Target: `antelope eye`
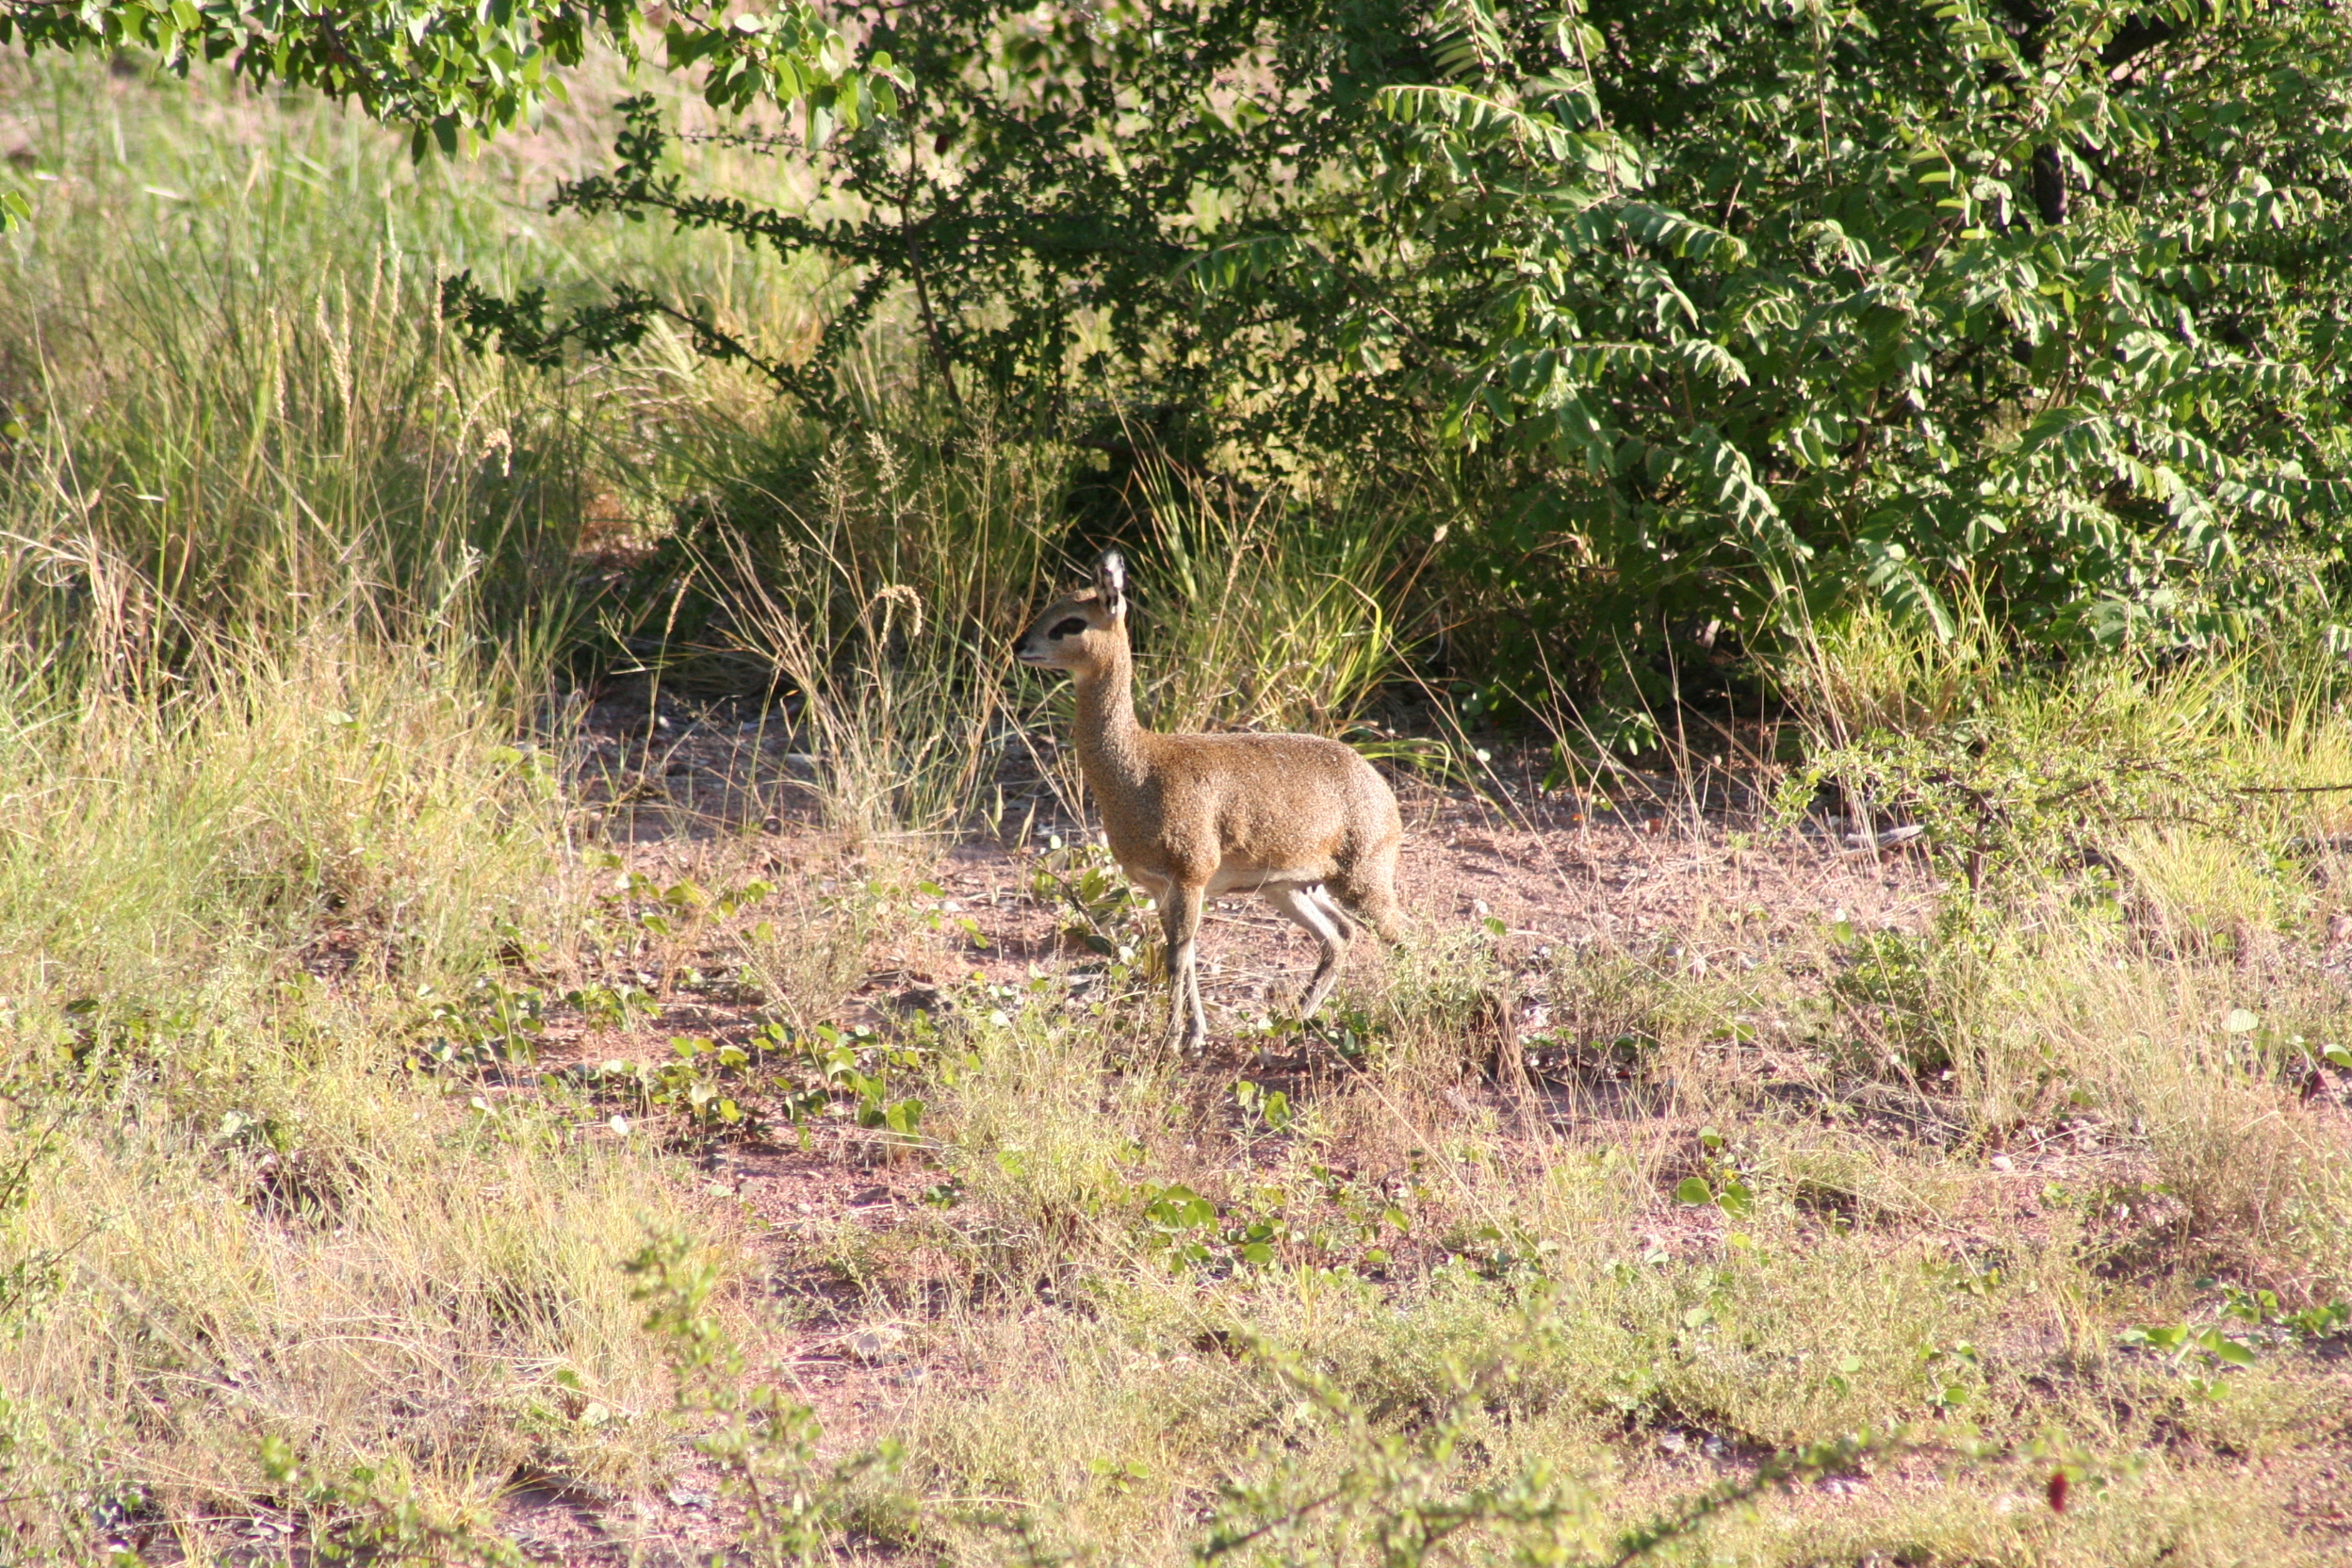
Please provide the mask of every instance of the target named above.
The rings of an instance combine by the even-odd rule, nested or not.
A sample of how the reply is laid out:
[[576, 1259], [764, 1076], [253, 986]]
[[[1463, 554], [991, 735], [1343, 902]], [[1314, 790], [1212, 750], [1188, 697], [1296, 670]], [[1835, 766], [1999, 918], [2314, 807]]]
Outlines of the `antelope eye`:
[[1088, 629], [1087, 622], [1081, 617], [1069, 617], [1057, 624], [1049, 633], [1050, 637], [1056, 640], [1071, 635], [1080, 634]]

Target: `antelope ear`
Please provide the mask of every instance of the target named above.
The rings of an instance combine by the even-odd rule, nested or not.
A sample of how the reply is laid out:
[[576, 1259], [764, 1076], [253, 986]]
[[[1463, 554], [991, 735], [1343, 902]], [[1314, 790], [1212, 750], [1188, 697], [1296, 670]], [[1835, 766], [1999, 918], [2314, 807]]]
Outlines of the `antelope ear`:
[[1096, 583], [1101, 599], [1107, 612], [1115, 617], [1123, 617], [1125, 607], [1126, 570], [1123, 557], [1115, 549], [1102, 555], [1097, 567]]

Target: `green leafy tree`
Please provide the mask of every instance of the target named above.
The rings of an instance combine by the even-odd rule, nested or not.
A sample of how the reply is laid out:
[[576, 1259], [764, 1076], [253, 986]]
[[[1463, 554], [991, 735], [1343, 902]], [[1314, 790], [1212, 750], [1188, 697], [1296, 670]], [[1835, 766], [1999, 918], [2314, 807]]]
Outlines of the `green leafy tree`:
[[[1403, 146], [1375, 110], [1380, 83], [1429, 71], [1429, 44], [1413, 8], [1213, 0], [1018, 8], [990, 0], [941, 0], [842, 8], [843, 25], [892, 64], [899, 112], [821, 144], [758, 143], [816, 165], [824, 200], [794, 212], [692, 190], [652, 99], [630, 100], [612, 172], [562, 186], [553, 207], [721, 230], [778, 255], [821, 254], [840, 276], [840, 302], [812, 354], [787, 364], [704, 321], [696, 331], [705, 351], [751, 365], [816, 411], [837, 412], [841, 359], [883, 304], [903, 289], [913, 304], [925, 356], [951, 401], [974, 396], [1046, 429], [1100, 412], [1106, 390], [1206, 415], [1227, 386], [1222, 335], [1254, 306], [1218, 311], [1186, 275], [1207, 237], [1238, 226], [1281, 223], [1324, 188], [1345, 194], [1361, 184], [1367, 130]], [[557, 317], [540, 294], [493, 301], [461, 279], [446, 302], [473, 333], [537, 364], [635, 341], [658, 318], [694, 322], [656, 289], [629, 284], [604, 302]], [[1282, 421], [1222, 411], [1261, 433]]]
[[[27, 51], [135, 48], [153, 51], [166, 68], [183, 75], [195, 60], [222, 61], [254, 84], [282, 82], [357, 103], [372, 118], [412, 129], [415, 151], [456, 151], [463, 133], [487, 135], [517, 126], [547, 95], [563, 95], [562, 70], [579, 63], [591, 41], [602, 40], [633, 59], [639, 55], [639, 8], [628, 0], [498, 0], [493, 4], [458, 4], [446, 0], [369, 0], [358, 5], [308, 7], [266, 0], [0, 0], [0, 47], [18, 42]], [[760, 97], [806, 107], [812, 130], [830, 122], [858, 124], [871, 108], [890, 108], [890, 60], [878, 56], [853, 71], [844, 41], [809, 5], [793, 3], [768, 13], [666, 8], [661, 29], [670, 68], [697, 70], [710, 101], [738, 108]]]
[[[2352, 175], [2352, 13], [2315, 2], [2043, 0], [1605, 0], [1518, 11], [1483, 0], [1132, 0], [1019, 8], [979, 0], [665, 15], [666, 57], [727, 108], [772, 101], [799, 110], [798, 135], [760, 143], [816, 170], [819, 201], [785, 209], [690, 189], [650, 101], [632, 103], [612, 170], [561, 188], [557, 206], [723, 230], [763, 251], [833, 263], [832, 313], [811, 353], [777, 354], [645, 279], [566, 313], [538, 291], [500, 300], [454, 278], [444, 306], [473, 337], [541, 365], [628, 344], [664, 318], [822, 413], [840, 413], [847, 352], [889, 300], [906, 300], [930, 375], [951, 404], [1083, 439], [1110, 414], [1250, 475], [1297, 462], [1442, 470], [1464, 501], [1448, 579], [1502, 687], [1605, 671], [1614, 644], [1714, 631], [1753, 648], [1857, 594], [1939, 629], [1977, 603], [2039, 641], [2187, 645], [2245, 635], [2341, 575], [2347, 454], [2344, 254]], [[0, 36], [38, 47], [131, 42], [351, 97], [430, 143], [514, 123], [594, 36], [633, 48], [630, 15], [618, 6], [374, 4], [352, 10], [0, 0]]]
[[[1955, 0], [1946, 5], [1609, 0], [1549, 14], [1468, 0], [1278, 4], [1235, 0], [1033, 9], [945, 0], [844, 11], [851, 32], [895, 61], [902, 112], [813, 149], [829, 213], [771, 210], [686, 189], [650, 105], [636, 105], [612, 172], [564, 187], [556, 205], [719, 228], [783, 254], [824, 253], [852, 280], [814, 355], [787, 364], [699, 321], [704, 348], [750, 362], [821, 409], [841, 353], [894, 289], [911, 295], [928, 357], [946, 387], [1068, 431], [1113, 394], [1245, 447], [1381, 462], [1441, 445], [1485, 515], [1456, 561], [1504, 616], [1488, 636], [1508, 675], [1600, 667], [1610, 642], [1669, 627], [1725, 629], [1751, 645], [1857, 591], [1941, 629], [1964, 595], [2043, 641], [2196, 641], [2241, 635], [2339, 566], [2346, 456], [2344, 252], [2352, 115], [2352, 22], [2339, 7]], [[644, 286], [557, 319], [540, 296], [497, 302], [459, 282], [447, 303], [477, 335], [540, 362], [627, 341], [676, 307]]]
[[1429, 406], [1449, 438], [1491, 454], [1509, 498], [1495, 527], [1501, 558], [1551, 575], [1555, 603], [1576, 579], [1600, 627], [1666, 612], [1762, 627], [1859, 588], [1943, 629], [1956, 590], [1990, 602], [2028, 634], [2055, 640], [2211, 639], [2291, 602], [2282, 580], [2338, 566], [2346, 450], [2344, 269], [2352, 27], [2336, 7], [1701, 4], [1601, 0], [1580, 16], [1513, 23], [1475, 0], [1441, 11], [1454, 28], [1446, 81], [1383, 88], [1380, 108], [1416, 132], [1413, 153], [1371, 172], [1362, 197], [1322, 223], [1241, 238], [1202, 259], [1203, 287], [1250, 294], [1261, 270], [1335, 275], [1324, 287], [1363, 302], [1332, 323], [1366, 390]]

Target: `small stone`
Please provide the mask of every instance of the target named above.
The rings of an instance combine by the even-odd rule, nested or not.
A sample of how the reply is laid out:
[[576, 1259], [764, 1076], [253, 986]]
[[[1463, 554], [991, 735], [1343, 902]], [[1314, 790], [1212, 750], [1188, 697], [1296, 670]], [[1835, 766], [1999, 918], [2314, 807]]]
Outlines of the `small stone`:
[[2014, 1163], [2010, 1157], [2002, 1154], [1997, 1154], [1992, 1156], [1988, 1163], [1993, 1169], [2005, 1172], [2014, 1169]]

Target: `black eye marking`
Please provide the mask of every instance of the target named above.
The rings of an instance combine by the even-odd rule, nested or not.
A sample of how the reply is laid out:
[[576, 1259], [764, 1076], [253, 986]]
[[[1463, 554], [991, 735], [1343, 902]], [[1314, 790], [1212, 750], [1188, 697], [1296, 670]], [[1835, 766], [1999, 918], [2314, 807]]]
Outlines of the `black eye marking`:
[[1089, 629], [1086, 621], [1079, 617], [1069, 617], [1057, 624], [1049, 634], [1051, 638], [1058, 640], [1066, 636], [1083, 633]]

